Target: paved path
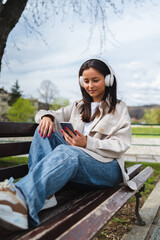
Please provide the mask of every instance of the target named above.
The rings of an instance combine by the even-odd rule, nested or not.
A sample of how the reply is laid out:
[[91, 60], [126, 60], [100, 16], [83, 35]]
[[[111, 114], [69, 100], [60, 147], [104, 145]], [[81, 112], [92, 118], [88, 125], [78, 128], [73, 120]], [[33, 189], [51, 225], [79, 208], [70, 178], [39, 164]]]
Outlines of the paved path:
[[[160, 240], [160, 182], [158, 182], [156, 186], [144, 204], [141, 210], [140, 211], [140, 216], [141, 214], [143, 220], [146, 222], [146, 226], [142, 227], [140, 226], [134, 225], [130, 232], [124, 236], [121, 240]], [[126, 161], [143, 162], [151, 162], [160, 163], [160, 138], [133, 138], [132, 140], [132, 144], [131, 148], [127, 151], [125, 155], [125, 159]]]
[[153, 162], [160, 163], [160, 138], [139, 138], [133, 137], [132, 140], [132, 145], [128, 150], [125, 155], [125, 159], [126, 161], [145, 162]]

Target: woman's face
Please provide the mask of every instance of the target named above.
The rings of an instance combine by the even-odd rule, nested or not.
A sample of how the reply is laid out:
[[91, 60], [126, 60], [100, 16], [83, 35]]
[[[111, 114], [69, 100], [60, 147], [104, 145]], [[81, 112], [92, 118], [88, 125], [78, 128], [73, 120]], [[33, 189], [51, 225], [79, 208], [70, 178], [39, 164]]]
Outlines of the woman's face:
[[100, 102], [102, 99], [104, 95], [105, 91], [105, 80], [103, 74], [102, 74], [95, 69], [91, 67], [91, 68], [84, 70], [82, 75], [83, 77], [83, 85], [86, 92], [92, 97], [94, 102]]

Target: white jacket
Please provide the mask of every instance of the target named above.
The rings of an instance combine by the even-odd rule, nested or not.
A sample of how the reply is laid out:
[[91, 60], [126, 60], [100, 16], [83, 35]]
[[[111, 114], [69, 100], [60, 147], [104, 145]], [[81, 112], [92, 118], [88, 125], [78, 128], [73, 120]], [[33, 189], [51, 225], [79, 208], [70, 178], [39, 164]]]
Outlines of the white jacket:
[[[115, 112], [108, 114], [109, 105], [107, 105], [105, 110], [106, 114], [103, 116], [102, 101], [99, 106], [100, 116], [95, 118], [91, 129], [87, 137], [87, 143], [86, 148], [80, 148], [85, 152], [99, 161], [104, 162], [109, 162], [116, 158], [121, 168], [124, 182], [124, 184], [128, 185], [131, 189], [135, 190], [137, 188], [136, 185], [133, 181], [129, 181], [129, 177], [124, 169], [124, 162], [123, 155], [130, 146], [131, 144], [131, 125], [127, 107], [126, 104], [121, 101], [118, 104], [117, 102]], [[60, 109], [56, 111], [51, 111], [41, 110], [36, 114], [35, 119], [36, 122], [39, 123], [42, 117], [46, 115], [53, 115], [54, 119], [55, 128], [60, 132], [61, 128], [60, 121], [71, 122], [75, 130], [77, 130], [82, 133], [84, 126], [84, 122], [81, 120], [80, 107], [84, 101], [78, 101], [71, 105]]]

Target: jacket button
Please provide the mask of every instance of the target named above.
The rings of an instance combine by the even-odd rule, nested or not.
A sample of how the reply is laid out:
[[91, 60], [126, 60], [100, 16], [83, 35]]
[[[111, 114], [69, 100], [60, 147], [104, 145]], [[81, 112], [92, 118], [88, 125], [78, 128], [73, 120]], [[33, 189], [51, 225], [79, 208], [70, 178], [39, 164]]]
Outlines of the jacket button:
[[100, 128], [99, 131], [102, 132], [104, 131], [103, 128]]

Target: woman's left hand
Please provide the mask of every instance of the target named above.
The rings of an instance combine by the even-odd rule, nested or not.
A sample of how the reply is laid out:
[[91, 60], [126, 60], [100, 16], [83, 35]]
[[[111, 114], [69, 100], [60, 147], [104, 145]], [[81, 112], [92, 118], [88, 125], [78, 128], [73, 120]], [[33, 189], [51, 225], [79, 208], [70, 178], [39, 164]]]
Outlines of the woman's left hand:
[[87, 136], [85, 136], [76, 130], [76, 132], [75, 130], [76, 135], [68, 128], [66, 128], [66, 131], [72, 136], [69, 136], [66, 132], [62, 130], [63, 135], [67, 143], [72, 146], [76, 146], [85, 148], [87, 144]]

